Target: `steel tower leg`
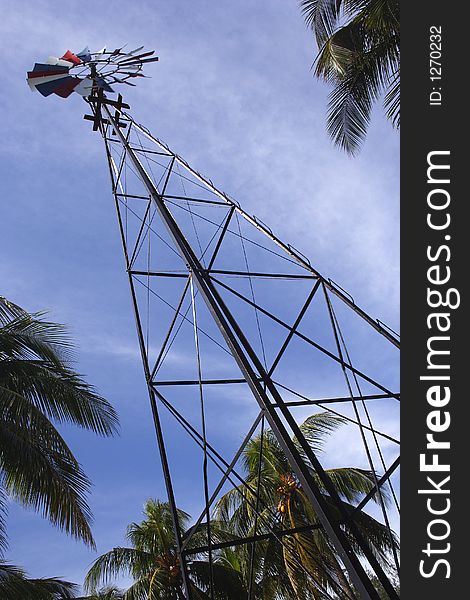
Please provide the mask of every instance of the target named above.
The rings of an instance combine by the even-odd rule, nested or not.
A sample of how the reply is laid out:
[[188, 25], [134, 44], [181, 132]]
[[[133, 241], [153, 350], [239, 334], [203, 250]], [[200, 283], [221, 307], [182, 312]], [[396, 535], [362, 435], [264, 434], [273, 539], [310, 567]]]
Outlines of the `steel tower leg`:
[[[182, 538], [181, 529], [177, 513], [177, 507], [175, 499], [161, 423], [158, 408], [155, 397], [155, 392], [151, 384], [152, 380], [145, 348], [145, 341], [139, 312], [134, 283], [131, 274], [129, 273], [130, 265], [130, 261], [126, 244], [124, 227], [120, 215], [118, 208], [116, 206], [117, 211], [119, 228], [129, 282], [134, 315], [138, 338], [139, 345], [149, 397], [163, 473], [167, 495], [172, 515], [172, 521], [175, 534], [175, 538], [181, 570], [184, 590], [186, 598], [190, 599], [190, 585], [189, 581], [186, 557], [182, 551]], [[113, 182], [113, 175], [110, 160], [110, 156], [108, 154], [108, 164], [110, 171], [111, 179]]]

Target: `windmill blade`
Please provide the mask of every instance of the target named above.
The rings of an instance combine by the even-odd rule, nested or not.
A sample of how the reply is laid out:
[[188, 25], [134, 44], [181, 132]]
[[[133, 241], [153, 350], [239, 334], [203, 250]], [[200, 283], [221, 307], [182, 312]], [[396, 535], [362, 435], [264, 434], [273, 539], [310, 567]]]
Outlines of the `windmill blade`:
[[[28, 78], [27, 82], [29, 86], [32, 91], [39, 91], [44, 88], [38, 87], [47, 83], [51, 83], [55, 81], [60, 81], [69, 76], [67, 75], [51, 75], [53, 76], [48, 76], [33, 78]], [[50, 95], [48, 94], [42, 94], [45, 95]]]
[[123, 71], [122, 73], [120, 70], [120, 73], [127, 75], [130, 77], [147, 77], [147, 76], [141, 73], [135, 73]]
[[91, 54], [90, 50], [88, 46], [86, 46], [81, 52], [77, 53], [77, 57], [81, 59], [83, 63], [84, 62], [88, 62], [91, 61]]
[[133, 65], [120, 65], [116, 68], [118, 68], [118, 70], [124, 69], [133, 70], [140, 70], [141, 68], [140, 62], [139, 64]]
[[63, 81], [65, 79], [69, 77], [69, 68], [65, 66], [61, 66], [39, 63], [35, 63], [33, 70], [27, 73], [27, 82], [31, 89], [39, 91], [43, 96], [47, 96], [53, 93], [55, 88], [59, 87]]
[[[123, 56], [132, 57], [137, 52], [141, 51], [144, 47], [145, 46], [141, 46], [141, 47], [135, 49], [131, 51], [124, 53], [123, 52]], [[124, 59], [119, 59], [122, 60]]]
[[120, 63], [120, 65], [126, 68], [127, 68], [131, 65], [133, 66], [137, 65], [141, 65], [145, 63], [154, 62], [158, 61], [160, 57], [154, 57], [150, 58], [142, 59], [140, 60], [127, 63]]
[[78, 65], [82, 63], [81, 59], [69, 50], [67, 50], [61, 58], [61, 60], [65, 60], [70, 62], [74, 64], [72, 65]]
[[105, 91], [111, 92], [115, 92], [114, 91], [104, 77], [96, 77], [95, 80], [97, 86]]
[[137, 52], [138, 52], [144, 48], [144, 46], [140, 46], [140, 47], [129, 52], [127, 54], [131, 55]]
[[87, 77], [87, 78], [82, 79], [75, 89], [74, 90], [75, 92], [84, 97], [85, 97], [89, 96], [92, 92], [93, 88], [93, 81], [92, 79]]
[[159, 57], [157, 56], [155, 57], [154, 57], [142, 60], [141, 62], [142, 64], [145, 63], [154, 62], [159, 61]]
[[46, 97], [54, 93], [65, 98], [69, 96], [81, 81], [78, 77], [66, 76], [54, 76], [41, 78], [37, 78], [30, 86], [32, 89], [36, 89], [40, 94]]
[[134, 61], [145, 57], [150, 56], [156, 52], [153, 50], [139, 55], [133, 56], [130, 58], [119, 60], [120, 64], [122, 64], [128, 61]]
[[69, 67], [61, 65], [53, 65], [41, 63], [35, 63], [33, 70], [27, 73], [29, 79], [30, 78], [45, 76], [50, 75], [68, 74], [69, 70]]
[[69, 76], [60, 82], [58, 81], [54, 90], [53, 89], [53, 93], [63, 98], [66, 98], [72, 94], [76, 87], [80, 84], [81, 80], [80, 78]]
[[114, 82], [118, 83], [127, 84], [127, 85], [135, 87], [135, 84], [129, 82], [125, 79], [120, 79], [115, 77], [113, 78]]
[[74, 65], [74, 63], [70, 61], [58, 58], [59, 57], [49, 56], [46, 63], [55, 66], [63, 66], [68, 68], [72, 68]]

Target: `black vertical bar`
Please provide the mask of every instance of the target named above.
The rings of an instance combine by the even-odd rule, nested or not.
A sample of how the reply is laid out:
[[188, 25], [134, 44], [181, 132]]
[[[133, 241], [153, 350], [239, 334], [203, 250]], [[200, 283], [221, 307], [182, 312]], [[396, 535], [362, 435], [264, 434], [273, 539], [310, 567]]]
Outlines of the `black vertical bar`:
[[206, 529], [208, 541], [208, 558], [210, 573], [210, 584], [209, 588], [211, 600], [214, 600], [213, 558], [212, 545], [211, 522], [209, 496], [207, 448], [205, 407], [204, 402], [204, 394], [202, 380], [202, 366], [199, 346], [197, 314], [194, 290], [192, 273], [189, 279], [192, 308], [193, 326], [197, 366], [201, 421], [201, 429], [203, 445], [203, 483], [206, 518]]
[[[259, 462], [257, 475], [256, 494], [256, 498], [254, 514], [253, 536], [257, 535], [258, 518], [260, 497], [260, 490], [262, 473], [263, 461], [264, 428], [265, 424], [264, 416], [263, 416], [260, 435], [260, 443]], [[252, 600], [254, 597], [254, 567], [256, 546], [256, 542], [254, 541], [251, 546], [250, 551], [249, 576], [248, 581], [249, 586], [248, 589], [248, 600]]]

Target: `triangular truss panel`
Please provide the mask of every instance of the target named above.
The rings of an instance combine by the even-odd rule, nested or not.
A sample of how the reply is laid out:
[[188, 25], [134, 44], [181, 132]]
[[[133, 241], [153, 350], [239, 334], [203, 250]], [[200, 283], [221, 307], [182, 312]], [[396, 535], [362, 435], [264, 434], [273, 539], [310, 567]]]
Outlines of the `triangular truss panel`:
[[[397, 334], [357, 306], [353, 298], [336, 283], [321, 275], [300, 251], [278, 239], [268, 226], [247, 212], [123, 111], [113, 112], [102, 97], [98, 128], [104, 137], [142, 356], [170, 504], [173, 508], [178, 548], [186, 596], [190, 597], [191, 561], [198, 556], [207, 557], [211, 570], [221, 550], [242, 546], [253, 562], [260, 548], [272, 543], [280, 545], [297, 569], [304, 569], [299, 548], [321, 533], [345, 574], [325, 573], [315, 581], [319, 597], [335, 597], [348, 586], [347, 597], [379, 598], [369, 576], [374, 574], [390, 599], [398, 596], [366, 533], [369, 514], [382, 523], [384, 535], [389, 537], [387, 561], [398, 571], [398, 548], [394, 531], [399, 509], [396, 488], [399, 461], [397, 415], [399, 404]], [[296, 531], [281, 510], [268, 507], [258, 487], [246, 481], [246, 452], [259, 448], [259, 462], [265, 460], [263, 441], [271, 434], [289, 461], [292, 485], [299, 486], [312, 504], [316, 516]], [[226, 494], [240, 494], [232, 505], [245, 501], [252, 519], [245, 535], [226, 540], [211, 525]], [[314, 413], [330, 414], [338, 427], [322, 450], [309, 444], [308, 425], [299, 426]], [[369, 473], [371, 487], [351, 501], [341, 490], [341, 474], [336, 467], [345, 465]], [[184, 536], [179, 529], [175, 507], [185, 507], [183, 499], [191, 498], [191, 511], [197, 516], [193, 527]], [[279, 508], [287, 492], [279, 487]]]

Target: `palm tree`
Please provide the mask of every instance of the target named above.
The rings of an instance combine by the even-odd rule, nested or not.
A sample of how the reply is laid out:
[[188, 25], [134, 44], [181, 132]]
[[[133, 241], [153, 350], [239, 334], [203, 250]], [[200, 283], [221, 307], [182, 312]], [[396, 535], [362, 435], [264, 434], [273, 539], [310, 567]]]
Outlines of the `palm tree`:
[[65, 600], [71, 598], [75, 598], [76, 585], [72, 583], [55, 578], [43, 579], [29, 579], [21, 568], [7, 564], [3, 561], [0, 561], [0, 597], [4, 599], [13, 600]]
[[[116, 433], [118, 421], [116, 413], [110, 404], [98, 395], [71, 367], [71, 344], [62, 326], [44, 320], [41, 313], [31, 314], [0, 296], [0, 517], [4, 515], [7, 496], [40, 513], [66, 532], [93, 547], [94, 543], [90, 527], [91, 513], [85, 498], [90, 483], [73, 454], [53, 423], [70, 423], [104, 436]], [[0, 521], [0, 547], [7, 546], [3, 517]]]
[[400, 113], [400, 90], [399, 69], [400, 57], [399, 4], [398, 0], [299, 0], [306, 23], [313, 30], [319, 50], [316, 62], [315, 75], [334, 85], [329, 98], [327, 129], [334, 142], [351, 154], [357, 152], [366, 135], [373, 105], [385, 92], [384, 105], [387, 116], [395, 127], [399, 129]]
[[[353, 593], [335, 552], [319, 523], [317, 516], [300, 483], [292, 470], [285, 454], [272, 431], [268, 430], [249, 440], [243, 455], [243, 463], [246, 473], [245, 484], [229, 491], [218, 502], [216, 515], [235, 536], [245, 537], [290, 529], [301, 528], [298, 533], [282, 536], [271, 536], [253, 546], [244, 545], [224, 552], [221, 560], [239, 572], [246, 588], [251, 588], [256, 599], [265, 600], [294, 597], [303, 600], [325, 598], [332, 593], [341, 598], [354, 598]], [[348, 511], [354, 510], [354, 504], [374, 487], [374, 473], [356, 468], [335, 468], [326, 470]], [[379, 560], [386, 568], [390, 568], [389, 556], [392, 544], [387, 528], [360, 510], [355, 516], [355, 520]], [[340, 417], [325, 412], [311, 415], [300, 427], [307, 441], [316, 453], [320, 453], [326, 436], [345, 421]], [[313, 470], [311, 471], [331, 508], [340, 517], [338, 509], [330, 499]], [[357, 554], [362, 555], [346, 524], [344, 530]], [[302, 451], [294, 437], [294, 443]]]
[[[171, 511], [168, 503], [150, 499], [145, 504], [144, 511], [145, 519], [139, 524], [133, 523], [128, 526], [126, 538], [130, 543], [130, 547], [116, 547], [96, 559], [85, 578], [85, 589], [92, 593], [101, 585], [120, 575], [131, 575], [135, 583], [123, 594], [123, 600], [184, 600], [183, 583], [175, 542], [175, 536]], [[190, 579], [190, 588], [191, 598], [195, 600], [210, 599], [209, 593], [211, 574], [214, 584], [214, 599], [219, 600], [239, 600], [244, 597], [244, 590], [238, 573], [225, 564], [219, 564], [216, 556], [211, 568], [204, 556], [191, 561], [188, 567]], [[178, 518], [182, 533], [187, 530], [190, 516], [181, 510], [177, 510]], [[204, 523], [193, 538], [193, 543], [204, 542], [206, 538]], [[213, 537], [223, 536], [222, 529], [214, 522], [212, 526]]]
[[123, 600], [123, 596], [124, 592], [118, 588], [114, 586], [107, 586], [95, 591], [91, 595], [83, 596], [76, 598], [76, 600]]

